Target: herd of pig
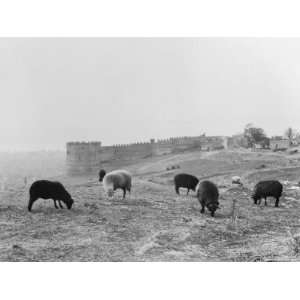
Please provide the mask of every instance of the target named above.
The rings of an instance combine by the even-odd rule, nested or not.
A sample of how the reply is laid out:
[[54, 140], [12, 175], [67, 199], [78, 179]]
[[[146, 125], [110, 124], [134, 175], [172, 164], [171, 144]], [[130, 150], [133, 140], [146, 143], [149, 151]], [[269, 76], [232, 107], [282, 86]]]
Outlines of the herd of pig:
[[[178, 195], [180, 188], [187, 188], [187, 195], [190, 190], [195, 191], [201, 207], [201, 213], [204, 213], [206, 207], [208, 209], [212, 217], [214, 217], [216, 210], [219, 209], [219, 191], [217, 185], [211, 181], [205, 180], [200, 182], [197, 177], [189, 174], [182, 173], [175, 175], [174, 180], [175, 190]], [[69, 193], [61, 183], [56, 181], [38, 180], [32, 184], [29, 190], [29, 197], [28, 210], [31, 211], [34, 202], [39, 198], [46, 199], [52, 199], [56, 208], [63, 208], [62, 202], [66, 205], [68, 209], [71, 209], [74, 201]], [[125, 198], [127, 192], [131, 193], [132, 183], [132, 176], [127, 170], [116, 170], [108, 173], [104, 170], [100, 170], [99, 175], [99, 181], [102, 182], [104, 189], [108, 197], [112, 197], [117, 188], [123, 190], [123, 198]], [[265, 205], [267, 205], [267, 197], [273, 197], [276, 199], [275, 203], [275, 207], [279, 207], [279, 200], [282, 194], [283, 188], [282, 184], [276, 180], [259, 181], [255, 186], [251, 197], [256, 205], [261, 204], [261, 199], [265, 199]], [[243, 185], [239, 177], [236, 176], [232, 178], [232, 183]]]

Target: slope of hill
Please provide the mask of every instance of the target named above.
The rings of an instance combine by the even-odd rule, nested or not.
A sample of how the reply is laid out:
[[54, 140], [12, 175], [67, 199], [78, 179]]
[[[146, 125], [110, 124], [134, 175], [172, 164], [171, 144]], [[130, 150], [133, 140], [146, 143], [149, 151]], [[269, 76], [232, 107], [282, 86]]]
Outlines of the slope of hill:
[[[130, 170], [134, 175], [132, 194], [123, 201], [119, 190], [113, 199], [107, 199], [102, 187], [97, 180], [97, 173], [93, 176], [69, 178], [59, 172], [53, 177], [53, 173], [48, 176], [62, 181], [76, 201], [73, 210], [55, 210], [52, 201], [38, 200], [31, 214], [26, 211], [28, 187], [16, 186], [12, 180], [8, 185], [8, 189], [1, 192], [0, 213], [1, 238], [0, 260], [5, 261], [274, 261], [283, 260], [294, 261], [299, 260], [300, 238], [298, 238], [300, 223], [299, 215], [300, 201], [298, 185], [300, 169], [300, 162], [298, 156], [266, 152], [234, 151], [220, 151], [216, 152], [191, 152], [143, 159], [126, 166], [116, 162], [111, 168], [124, 167]], [[175, 194], [172, 181], [173, 176], [179, 172], [187, 172], [197, 175], [200, 179], [209, 178], [219, 185], [221, 193], [221, 208], [213, 219], [209, 214], [200, 215], [200, 207], [195, 195], [185, 196], [185, 190], [180, 197]], [[269, 206], [254, 206], [250, 197], [252, 188], [255, 182], [265, 178], [274, 178], [284, 181], [284, 195], [281, 200], [279, 208], [274, 208], [274, 199], [269, 199]], [[240, 175], [245, 184], [243, 188], [231, 186], [231, 175]], [[179, 165], [181, 169], [167, 170], [171, 165]], [[51, 159], [46, 162], [51, 166]]]

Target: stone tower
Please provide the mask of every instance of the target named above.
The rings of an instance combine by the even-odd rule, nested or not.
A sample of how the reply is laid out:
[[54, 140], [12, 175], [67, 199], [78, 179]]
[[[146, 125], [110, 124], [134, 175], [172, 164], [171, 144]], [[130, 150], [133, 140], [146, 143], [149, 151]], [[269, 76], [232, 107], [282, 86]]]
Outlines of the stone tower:
[[69, 142], [66, 146], [67, 170], [68, 174], [72, 175], [89, 173], [100, 167], [101, 157], [100, 159], [101, 153], [101, 142]]

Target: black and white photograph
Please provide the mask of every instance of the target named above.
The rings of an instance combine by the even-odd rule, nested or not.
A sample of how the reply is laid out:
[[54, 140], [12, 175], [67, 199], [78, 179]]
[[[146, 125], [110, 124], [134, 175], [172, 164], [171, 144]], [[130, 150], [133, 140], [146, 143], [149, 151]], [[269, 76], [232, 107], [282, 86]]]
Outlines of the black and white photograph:
[[299, 5], [296, 1], [240, 0], [154, 0], [150, 1], [136, 0], [56, 0], [48, 1], [26, 0], [0, 1], [0, 265], [1, 299], [35, 300], [72, 299], [142, 300], [172, 299], [238, 300], [268, 299], [277, 300], [297, 298], [300, 251], [300, 39]]
[[41, 38], [0, 38], [0, 78], [1, 118], [0, 189], [0, 261], [7, 262], [287, 262], [300, 261], [300, 100], [300, 38], [246, 38], [241, 37], [155, 38]]

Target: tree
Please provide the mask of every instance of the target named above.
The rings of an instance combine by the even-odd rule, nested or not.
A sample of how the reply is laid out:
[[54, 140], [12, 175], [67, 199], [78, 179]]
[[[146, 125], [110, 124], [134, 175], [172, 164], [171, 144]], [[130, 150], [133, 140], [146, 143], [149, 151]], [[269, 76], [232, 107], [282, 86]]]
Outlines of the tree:
[[290, 127], [285, 131], [285, 134], [283, 135], [291, 141], [295, 138], [297, 134], [295, 130]]
[[258, 127], [254, 127], [253, 124], [247, 124], [245, 127], [244, 132], [244, 136], [246, 139], [248, 143], [248, 147], [252, 147], [254, 144], [258, 143], [264, 145], [262, 146], [266, 146], [269, 144], [269, 140], [265, 133], [263, 129]]

